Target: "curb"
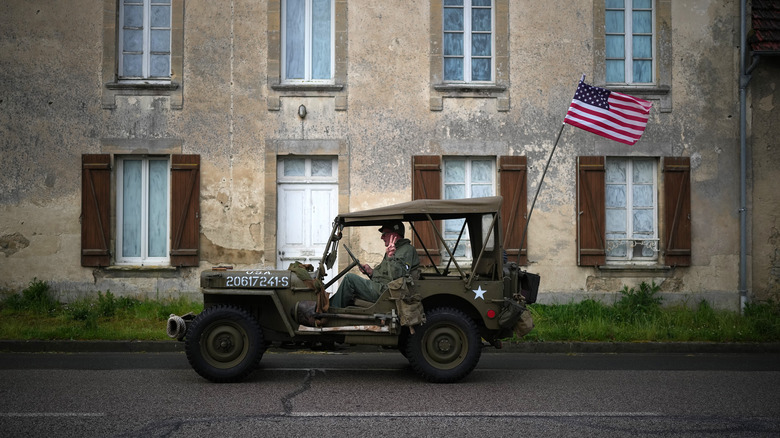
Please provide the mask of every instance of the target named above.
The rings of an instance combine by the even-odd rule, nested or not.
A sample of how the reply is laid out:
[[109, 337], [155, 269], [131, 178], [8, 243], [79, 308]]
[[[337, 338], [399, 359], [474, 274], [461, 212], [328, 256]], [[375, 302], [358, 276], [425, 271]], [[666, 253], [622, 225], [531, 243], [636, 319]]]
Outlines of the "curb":
[[[719, 354], [780, 354], [780, 343], [718, 343], [696, 342], [614, 342], [535, 342], [513, 343], [504, 342], [502, 349], [485, 348], [484, 352], [491, 354], [514, 353], [563, 354]], [[0, 352], [15, 353], [162, 353], [184, 352], [184, 343], [176, 341], [80, 341], [0, 340]], [[370, 346], [349, 346], [339, 347], [339, 351], [358, 353], [388, 351], [384, 349]], [[281, 348], [272, 348], [271, 351], [283, 353], [293, 351]]]
[[494, 350], [518, 353], [551, 353], [565, 354], [582, 353], [605, 354], [737, 354], [780, 354], [780, 343], [720, 343], [698, 342], [528, 342], [511, 344], [505, 343], [502, 350]]
[[7, 340], [0, 340], [0, 352], [21, 353], [42, 353], [47, 352], [70, 353], [113, 353], [117, 352], [138, 353], [151, 353], [174, 352], [184, 351], [184, 343], [176, 341], [108, 341], [99, 340], [95, 341], [79, 341], [59, 340], [49, 341], [31, 340], [27, 341]]

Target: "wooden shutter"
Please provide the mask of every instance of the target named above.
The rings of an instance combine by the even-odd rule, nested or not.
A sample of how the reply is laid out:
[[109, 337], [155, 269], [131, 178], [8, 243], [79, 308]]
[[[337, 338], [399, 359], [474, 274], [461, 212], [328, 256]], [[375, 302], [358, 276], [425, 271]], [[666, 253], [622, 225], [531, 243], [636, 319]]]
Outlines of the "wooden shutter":
[[690, 173], [690, 159], [686, 157], [665, 157], [663, 166], [664, 180], [664, 207], [665, 247], [665, 264], [672, 266], [691, 266], [691, 214]]
[[578, 158], [577, 191], [577, 245], [578, 251], [577, 258], [579, 266], [595, 266], [604, 265], [606, 261], [605, 241], [606, 237], [605, 216], [605, 157], [588, 157], [582, 156]]
[[[503, 198], [503, 203], [501, 209], [502, 226], [504, 247], [509, 261], [515, 261], [520, 265], [527, 265], [527, 250], [528, 236], [524, 236], [527, 218], [527, 156], [500, 156], [499, 161], [500, 185], [500, 193]], [[521, 241], [523, 245], [520, 249]]]
[[[413, 156], [412, 199], [441, 199], [441, 156]], [[439, 265], [441, 258], [439, 244], [432, 226], [429, 222], [415, 222], [414, 226], [419, 234], [420, 243], [415, 243], [422, 266]], [[437, 221], [436, 226], [441, 231], [441, 221]], [[421, 245], [429, 251], [430, 259], [426, 254]], [[413, 241], [418, 240], [415, 235]]]
[[199, 227], [200, 216], [199, 205], [200, 155], [171, 155], [171, 266], [199, 266]]
[[110, 240], [110, 183], [111, 179], [110, 154], [83, 154], [82, 159], [81, 222], [81, 265], [87, 267], [101, 267], [110, 265], [110, 252], [108, 247]]

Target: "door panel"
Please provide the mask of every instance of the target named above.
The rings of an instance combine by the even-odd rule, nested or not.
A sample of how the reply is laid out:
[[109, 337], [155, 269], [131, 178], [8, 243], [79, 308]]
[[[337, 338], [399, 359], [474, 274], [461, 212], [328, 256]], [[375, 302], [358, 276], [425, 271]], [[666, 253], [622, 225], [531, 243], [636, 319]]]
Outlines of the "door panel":
[[[323, 254], [331, 229], [332, 220], [337, 215], [337, 201], [338, 185], [334, 184], [280, 183], [278, 187], [278, 196], [277, 269], [285, 269], [292, 263], [296, 261], [307, 264], [311, 264], [316, 269]], [[337, 273], [333, 270], [329, 270], [326, 281]], [[335, 292], [337, 285], [334, 284], [328, 292]]]

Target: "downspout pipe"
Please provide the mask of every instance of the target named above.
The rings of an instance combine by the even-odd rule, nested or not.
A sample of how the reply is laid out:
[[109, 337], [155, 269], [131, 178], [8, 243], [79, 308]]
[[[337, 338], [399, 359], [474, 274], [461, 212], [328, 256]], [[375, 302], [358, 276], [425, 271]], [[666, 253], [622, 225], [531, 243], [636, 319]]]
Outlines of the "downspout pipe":
[[[740, 205], [739, 209], [740, 233], [739, 282], [740, 310], [743, 314], [747, 301], [747, 189], [746, 185], [747, 173], [746, 119], [747, 115], [746, 107], [747, 87], [751, 77], [747, 65], [747, 0], [740, 0], [740, 48], [739, 65], [740, 71], [739, 75], [740, 123], [739, 127], [740, 145]], [[755, 62], [750, 68], [755, 67]]]

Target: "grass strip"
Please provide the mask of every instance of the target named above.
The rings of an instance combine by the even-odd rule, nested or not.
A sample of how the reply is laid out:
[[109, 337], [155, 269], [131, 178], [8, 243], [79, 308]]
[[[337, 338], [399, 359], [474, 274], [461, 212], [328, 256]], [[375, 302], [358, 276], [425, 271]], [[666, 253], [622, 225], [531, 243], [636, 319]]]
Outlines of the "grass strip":
[[[637, 289], [625, 287], [621, 292], [621, 299], [611, 306], [589, 299], [575, 303], [550, 305], [536, 304], [528, 306], [533, 316], [535, 328], [522, 339], [509, 339], [514, 342], [727, 342], [780, 342], [780, 301], [749, 303], [742, 314], [713, 308], [704, 300], [692, 307], [687, 305], [663, 306], [658, 294], [658, 285], [642, 283]], [[51, 297], [47, 283], [36, 279], [22, 292], [8, 296], [0, 302], [0, 339], [9, 340], [167, 340], [166, 321], [170, 314], [200, 313], [203, 308], [203, 304], [182, 298], [165, 300], [141, 300], [125, 297], [115, 297], [110, 291], [64, 304], [58, 302]]]

